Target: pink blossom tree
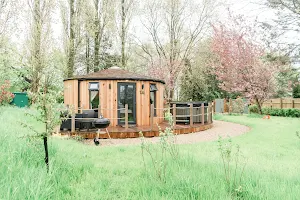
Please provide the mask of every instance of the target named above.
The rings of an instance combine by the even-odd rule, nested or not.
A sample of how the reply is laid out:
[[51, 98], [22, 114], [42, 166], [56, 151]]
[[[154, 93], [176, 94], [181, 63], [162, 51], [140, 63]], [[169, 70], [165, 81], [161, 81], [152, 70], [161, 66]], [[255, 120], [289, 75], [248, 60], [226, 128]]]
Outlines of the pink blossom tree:
[[[231, 26], [220, 25], [213, 27], [214, 31], [211, 48], [217, 57], [217, 61], [214, 60], [213, 64], [217, 78], [221, 83], [220, 87], [226, 91], [231, 92], [237, 92], [248, 98], [255, 100], [260, 112], [262, 111], [262, 103], [273, 94], [276, 88], [276, 77], [280, 68], [278, 63], [274, 62], [270, 62], [264, 59], [265, 51], [259, 44], [255, 42], [249, 33], [249, 31], [240, 31], [243, 29], [237, 29]], [[243, 30], [249, 30], [248, 28]]]
[[168, 100], [172, 100], [173, 96], [173, 92], [174, 92], [177, 80], [179, 78], [179, 74], [182, 70], [184, 66], [184, 64], [180, 61], [172, 61], [172, 62], [166, 59], [158, 59], [153, 62], [147, 67], [148, 71], [148, 73], [147, 74], [158, 79], [163, 80], [165, 81], [166, 85], [165, 84], [166, 91], [166, 95]]

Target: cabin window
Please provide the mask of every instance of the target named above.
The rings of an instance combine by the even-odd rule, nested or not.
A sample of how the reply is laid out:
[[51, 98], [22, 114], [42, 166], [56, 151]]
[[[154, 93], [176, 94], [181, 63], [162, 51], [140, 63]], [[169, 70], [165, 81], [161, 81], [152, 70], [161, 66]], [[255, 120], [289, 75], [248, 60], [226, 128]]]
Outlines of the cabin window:
[[154, 106], [154, 116], [156, 116], [156, 94], [157, 88], [155, 84], [150, 84], [150, 104], [153, 104]]
[[100, 102], [99, 99], [99, 83], [97, 82], [90, 82], [89, 85], [89, 99], [90, 109], [94, 109], [98, 108]]

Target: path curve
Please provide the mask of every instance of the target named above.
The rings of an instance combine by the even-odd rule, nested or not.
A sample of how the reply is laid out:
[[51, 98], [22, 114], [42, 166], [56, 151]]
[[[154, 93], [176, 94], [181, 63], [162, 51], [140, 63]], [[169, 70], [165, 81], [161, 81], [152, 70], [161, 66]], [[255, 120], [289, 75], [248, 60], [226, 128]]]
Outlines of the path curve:
[[[195, 133], [177, 135], [177, 143], [180, 144], [189, 144], [201, 142], [206, 141], [211, 141], [216, 140], [220, 137], [219, 136], [223, 137], [227, 137], [228, 136], [233, 137], [244, 134], [250, 130], [250, 128], [246, 126], [234, 123], [214, 120], [213, 125], [213, 127], [207, 130]], [[130, 138], [126, 139], [113, 139], [112, 138], [111, 143], [109, 139], [101, 139], [100, 142], [101, 146], [115, 146], [132, 145], [136, 145], [141, 143], [141, 140], [138, 138]], [[155, 137], [151, 138], [145, 138], [148, 142], [152, 142], [154, 143], [158, 142], [160, 138], [158, 137]], [[84, 143], [94, 145], [93, 140], [86, 140]]]

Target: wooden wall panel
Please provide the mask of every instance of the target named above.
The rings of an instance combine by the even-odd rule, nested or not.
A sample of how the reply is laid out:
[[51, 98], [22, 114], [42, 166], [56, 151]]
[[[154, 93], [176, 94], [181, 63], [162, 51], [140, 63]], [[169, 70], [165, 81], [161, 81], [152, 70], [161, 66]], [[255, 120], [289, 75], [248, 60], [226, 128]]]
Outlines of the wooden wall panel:
[[[100, 88], [100, 92], [99, 96], [101, 108], [102, 108], [101, 112], [103, 116], [111, 119], [111, 126], [118, 126], [118, 120], [116, 119], [118, 116], [117, 108], [118, 104], [117, 99], [118, 99], [117, 90], [118, 82], [123, 82], [136, 83], [136, 114], [137, 126], [150, 126], [150, 84], [153, 83], [157, 85], [158, 90], [156, 96], [157, 108], [163, 108], [164, 106], [163, 101], [164, 103], [163, 95], [164, 97], [164, 85], [160, 83], [147, 81], [133, 81], [103, 80], [99, 81]], [[80, 101], [80, 106], [84, 109], [89, 109], [89, 92], [88, 88], [89, 82], [98, 82], [94, 80], [87, 80], [79, 82], [80, 90], [80, 95], [78, 92], [78, 80], [64, 81], [65, 90], [64, 92], [65, 104], [75, 105], [77, 109], [78, 101], [78, 95], [79, 95]], [[157, 110], [157, 117], [154, 118], [154, 124], [163, 122], [163, 118], [158, 118], [163, 116], [163, 110]], [[144, 89], [142, 89], [142, 85], [144, 85]]]
[[67, 105], [74, 105], [76, 111], [77, 113], [78, 105], [78, 80], [66, 80], [68, 81], [64, 81], [64, 104]]

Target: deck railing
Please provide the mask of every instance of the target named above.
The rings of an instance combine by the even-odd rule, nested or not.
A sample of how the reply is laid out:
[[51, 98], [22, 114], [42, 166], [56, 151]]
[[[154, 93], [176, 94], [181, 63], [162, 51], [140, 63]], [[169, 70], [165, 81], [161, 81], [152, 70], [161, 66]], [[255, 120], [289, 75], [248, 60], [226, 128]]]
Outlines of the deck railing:
[[[193, 107], [193, 104], [189, 104], [191, 105], [187, 107], [176, 107], [176, 103], [175, 105], [174, 103], [172, 107], [169, 106], [165, 108], [155, 108], [153, 103], [150, 106], [150, 126], [151, 130], [153, 130], [154, 124], [154, 118], [159, 119], [166, 119], [166, 113], [169, 113], [169, 116], [172, 116], [173, 125], [174, 127], [176, 126], [176, 122], [188, 122], [189, 120], [189, 124], [191, 127], [195, 124], [194, 119], [194, 117], [201, 117], [201, 122], [203, 126], [205, 123], [205, 116], [207, 116], [207, 122], [209, 125], [212, 121], [213, 106], [209, 102], [207, 107], [202, 102], [200, 109], [200, 114], [199, 112], [195, 112], [195, 109], [199, 110], [199, 107]], [[125, 120], [125, 129], [129, 129], [128, 108], [128, 104], [125, 104], [125, 108], [115, 109], [105, 108], [101, 108], [100, 104], [97, 109], [88, 109], [78, 108], [79, 113], [82, 113], [84, 111], [93, 110], [97, 110], [98, 112], [98, 119], [101, 115], [102, 111], [107, 110], [115, 111], [119, 111], [124, 110], [124, 112], [125, 116], [121, 118], [110, 118], [105, 116], [105, 118], [109, 119], [110, 120]], [[75, 132], [75, 124], [76, 120], [81, 119], [96, 119], [94, 118], [76, 118], [75, 106], [71, 110], [71, 118], [63, 118], [66, 119], [71, 119], [71, 132]], [[188, 113], [187, 115], [178, 114], [177, 111], [182, 109], [189, 112]], [[159, 110], [164, 112], [162, 116], [155, 116], [155, 110]], [[188, 118], [188, 120], [180, 120], [176, 118]], [[206, 108], [206, 113], [205, 111]]]

